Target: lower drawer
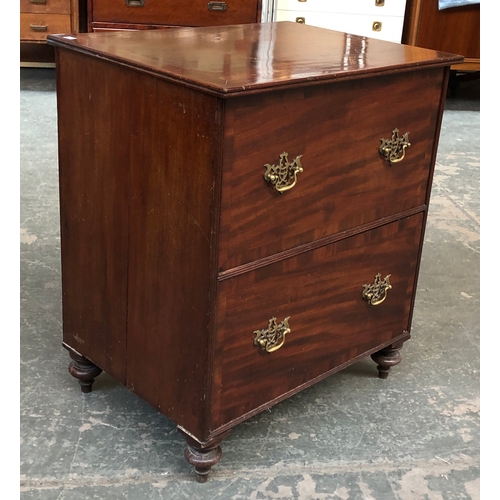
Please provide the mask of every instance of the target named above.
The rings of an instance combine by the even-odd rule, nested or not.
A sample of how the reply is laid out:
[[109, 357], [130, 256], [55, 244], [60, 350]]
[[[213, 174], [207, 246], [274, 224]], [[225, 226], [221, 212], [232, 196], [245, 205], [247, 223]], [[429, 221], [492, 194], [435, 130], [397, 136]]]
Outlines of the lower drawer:
[[341, 14], [326, 12], [309, 12], [277, 10], [277, 21], [290, 21], [333, 30], [399, 43], [401, 42], [404, 17], [345, 14]]
[[56, 34], [71, 33], [71, 19], [70, 15], [60, 14], [41, 14], [21, 13], [20, 22], [20, 40], [45, 40], [49, 34]]
[[[218, 292], [217, 331], [212, 398], [212, 431], [259, 408], [363, 354], [409, 331], [411, 306], [416, 282], [416, 271], [422, 231], [423, 213], [395, 222], [220, 282]], [[285, 336], [283, 345], [272, 353], [254, 344], [257, 331], [264, 330], [262, 336], [272, 336], [273, 329], [269, 328], [272, 317], [279, 326], [287, 317], [290, 330]], [[372, 305], [361, 296], [365, 285], [374, 285], [378, 273], [382, 281], [389, 275], [391, 289], [387, 290], [387, 297], [380, 305]]]

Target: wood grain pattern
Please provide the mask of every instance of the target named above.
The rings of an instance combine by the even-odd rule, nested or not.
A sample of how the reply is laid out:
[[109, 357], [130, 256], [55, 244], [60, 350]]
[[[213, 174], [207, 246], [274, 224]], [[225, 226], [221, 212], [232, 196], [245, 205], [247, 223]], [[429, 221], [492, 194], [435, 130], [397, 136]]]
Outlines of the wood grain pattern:
[[[341, 82], [334, 86], [321, 86], [228, 101], [226, 122], [238, 124], [226, 129], [226, 154], [224, 160], [223, 188], [219, 270], [223, 271], [410, 209], [425, 204], [442, 89], [443, 69], [438, 68], [354, 82]], [[282, 195], [269, 187], [263, 179], [265, 163], [277, 164], [280, 153], [288, 152], [290, 161], [300, 154], [303, 169], [294, 188]], [[396, 127], [402, 134], [408, 131], [411, 144], [402, 163], [391, 165], [378, 154], [381, 138], [389, 138]], [[408, 103], [408, 97], [418, 93], [420, 97], [417, 102]]]
[[[217, 342], [212, 409], [212, 426], [213, 430], [276, 398], [315, 377], [409, 330], [409, 316], [413, 291], [416, 284], [416, 266], [422, 229], [423, 214], [419, 214], [402, 220], [222, 282], [218, 288]], [[268, 353], [253, 345], [254, 331], [266, 328], [269, 318], [276, 317], [279, 322], [289, 315], [291, 332], [286, 337], [285, 344], [276, 352]], [[371, 306], [361, 298], [362, 285], [371, 283], [378, 272], [384, 277], [389, 274], [392, 288], [386, 301], [379, 306]]]

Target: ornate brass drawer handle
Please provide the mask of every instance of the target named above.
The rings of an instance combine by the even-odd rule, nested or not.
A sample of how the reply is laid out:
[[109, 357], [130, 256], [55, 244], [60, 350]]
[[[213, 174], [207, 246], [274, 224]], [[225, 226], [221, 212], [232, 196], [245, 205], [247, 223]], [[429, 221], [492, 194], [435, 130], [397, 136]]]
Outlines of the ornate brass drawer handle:
[[269, 320], [268, 328], [266, 329], [254, 331], [255, 337], [253, 342], [255, 346], [261, 347], [261, 349], [270, 353], [279, 349], [285, 343], [285, 335], [291, 332], [288, 321], [290, 317], [285, 318], [279, 325], [275, 316]]
[[362, 298], [367, 301], [374, 306], [380, 305], [386, 299], [387, 295], [387, 291], [392, 288], [389, 279], [391, 275], [387, 275], [382, 281], [381, 276], [379, 272], [375, 277], [374, 284], [364, 284], [362, 292]]
[[379, 152], [391, 165], [398, 162], [402, 161], [405, 156], [405, 152], [406, 148], [411, 146], [410, 142], [408, 142], [408, 138], [409, 132], [406, 132], [401, 138], [399, 135], [399, 131], [397, 128], [393, 130], [391, 139], [380, 139], [381, 143], [379, 147]]
[[293, 188], [297, 181], [297, 175], [303, 171], [300, 159], [302, 155], [296, 157], [293, 162], [289, 162], [287, 152], [283, 152], [280, 156], [279, 164], [275, 165], [265, 164], [266, 171], [264, 174], [264, 180], [271, 186], [281, 194]]

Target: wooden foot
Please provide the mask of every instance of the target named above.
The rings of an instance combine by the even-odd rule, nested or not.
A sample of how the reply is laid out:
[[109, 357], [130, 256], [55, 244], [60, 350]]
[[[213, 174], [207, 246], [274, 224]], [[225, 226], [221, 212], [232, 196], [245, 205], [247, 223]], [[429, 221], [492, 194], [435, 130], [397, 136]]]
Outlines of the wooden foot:
[[183, 435], [187, 443], [184, 453], [186, 459], [194, 468], [197, 482], [202, 483], [206, 482], [211, 467], [220, 461], [222, 455], [222, 451], [220, 445], [221, 441], [230, 434], [232, 430], [230, 430], [223, 434], [206, 442], [201, 443], [188, 434], [180, 427], [177, 427], [178, 431]]
[[69, 354], [72, 360], [69, 364], [68, 369], [69, 373], [78, 380], [81, 387], [82, 392], [89, 393], [92, 391], [92, 384], [94, 383], [95, 379], [102, 371], [102, 370], [89, 360], [72, 349], [65, 346], [68, 350]]
[[377, 363], [377, 367], [379, 374], [379, 378], [384, 379], [388, 378], [389, 373], [391, 368], [395, 366], [401, 362], [402, 356], [400, 350], [403, 344], [402, 342], [390, 345], [383, 349], [371, 355], [371, 358]]

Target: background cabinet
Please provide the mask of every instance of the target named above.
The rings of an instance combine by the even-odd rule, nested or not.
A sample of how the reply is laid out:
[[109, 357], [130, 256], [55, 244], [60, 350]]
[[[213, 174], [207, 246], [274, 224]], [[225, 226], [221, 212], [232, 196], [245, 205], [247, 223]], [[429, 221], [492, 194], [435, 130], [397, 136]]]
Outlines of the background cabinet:
[[452, 66], [452, 70], [471, 71], [479, 71], [480, 67], [480, 4], [438, 10], [438, 0], [408, 0], [407, 11], [403, 36], [403, 43], [462, 55], [464, 56], [464, 64]]
[[194, 0], [187, 2], [183, 0], [87, 0], [88, 6], [88, 31], [116, 30], [129, 29], [145, 29], [164, 28], [170, 26], [204, 26], [254, 23], [260, 21], [261, 11], [261, 0], [228, 0], [224, 1]]
[[277, 0], [276, 21], [291, 21], [350, 33], [395, 42], [401, 42], [405, 14], [406, 0], [351, 0], [347, 2], [343, 0]]
[[80, 18], [80, 11], [84, 9], [84, 4], [80, 5], [79, 0], [20, 0], [20, 46], [21, 65], [25, 66], [42, 65], [53, 65], [54, 60], [53, 49], [46, 44], [48, 34], [65, 33], [76, 33], [84, 29], [84, 25], [79, 23], [84, 17]]

